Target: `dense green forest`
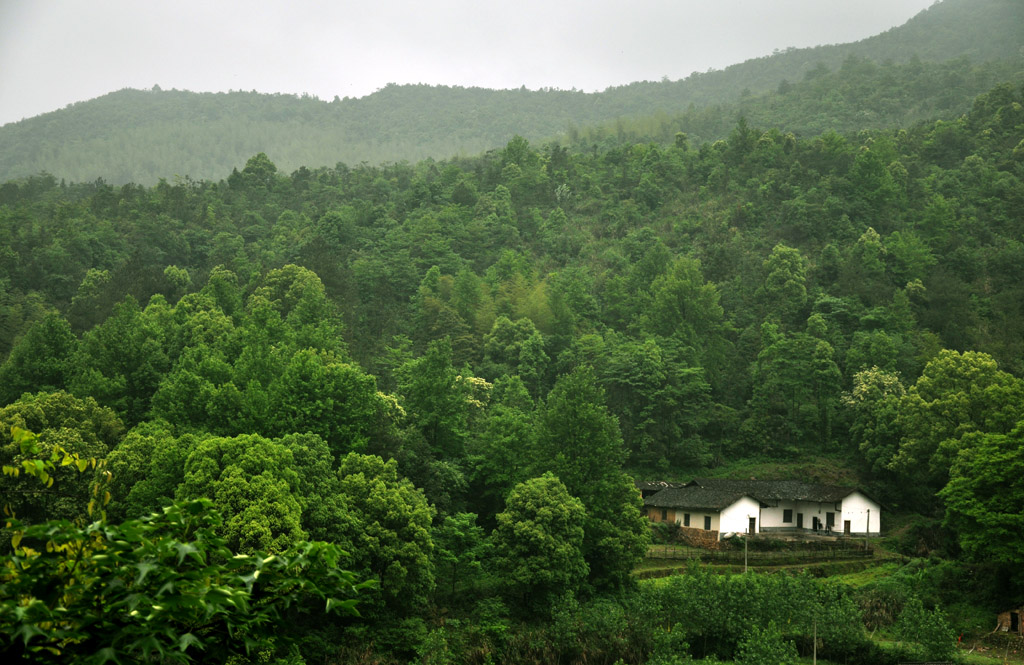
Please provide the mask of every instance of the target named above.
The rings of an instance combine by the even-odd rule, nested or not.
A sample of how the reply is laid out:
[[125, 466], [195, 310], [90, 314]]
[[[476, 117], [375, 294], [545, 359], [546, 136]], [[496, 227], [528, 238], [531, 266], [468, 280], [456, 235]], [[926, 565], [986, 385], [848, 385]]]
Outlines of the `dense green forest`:
[[670, 141], [676, 131], [686, 132], [698, 143], [726, 138], [740, 112], [753, 124], [809, 137], [830, 129], [841, 132], [904, 127], [921, 120], [954, 119], [969, 109], [971, 99], [1001, 82], [1024, 80], [1024, 7], [1017, 0], [943, 0], [897, 28], [856, 43], [786, 50], [716, 71], [697, 73], [678, 81], [639, 82], [594, 93], [571, 90], [491, 90], [441, 86], [391, 84], [364, 98], [324, 101], [308, 96], [258, 94], [254, 92], [200, 93], [172, 90], [124, 90], [0, 128], [0, 181], [49, 171], [59, 179], [152, 185], [162, 178], [219, 179], [260, 151], [273, 156], [278, 167], [289, 173], [297, 168], [438, 159], [477, 154], [506, 144], [516, 134], [540, 145], [554, 139], [571, 146], [598, 126], [622, 139]]
[[[786, 664], [813, 657], [850, 665], [962, 659], [957, 639], [983, 637], [998, 611], [1024, 606], [1024, 93], [1020, 2], [944, 0], [901, 27], [857, 44], [794, 50], [676, 82], [640, 83], [595, 94], [390, 86], [363, 100], [129, 90], [0, 129], [0, 341], [0, 500], [6, 521], [0, 537], [0, 653], [38, 662], [419, 663]], [[651, 540], [673, 535], [649, 525], [633, 480], [752, 476], [857, 485], [881, 502], [888, 562], [866, 572], [856, 585], [799, 574], [717, 574], [699, 564], [661, 581], [638, 579]], [[189, 163], [169, 146], [176, 142], [196, 155]]]
[[[1, 480], [8, 509], [28, 527], [16, 537], [51, 544], [40, 560], [25, 552], [3, 580], [8, 600], [35, 594], [31, 610], [2, 606], [14, 652], [37, 645], [87, 653], [89, 628], [44, 611], [54, 570], [87, 601], [101, 588], [111, 607], [150, 607], [147, 622], [113, 631], [124, 654], [197, 656], [197, 648], [226, 648], [220, 630], [238, 631], [264, 660], [347, 662], [681, 662], [686, 657], [784, 663], [816, 646], [839, 662], [897, 662], [909, 651], [881, 651], [866, 637], [865, 619], [892, 632], [925, 657], [950, 655], [954, 629], [938, 607], [959, 603], [991, 613], [1024, 599], [1020, 529], [1024, 505], [1024, 315], [1019, 266], [1024, 265], [1024, 89], [1001, 83], [975, 99], [967, 115], [897, 129], [801, 137], [737, 117], [725, 139], [701, 143], [679, 132], [668, 145], [605, 136], [587, 146], [533, 145], [521, 136], [478, 158], [281, 171], [261, 152], [222, 181], [166, 180], [154, 186], [64, 183], [45, 173], [0, 185], [0, 449], [4, 463], [26, 471]], [[901, 548], [919, 558], [895, 581], [861, 590], [785, 576], [716, 577], [696, 571], [665, 584], [637, 584], [632, 574], [650, 539], [632, 477], [686, 478], [752, 459], [819, 469], [819, 479], [861, 483], [895, 514], [918, 515]], [[267, 566], [267, 589], [250, 624], [211, 625], [234, 610], [159, 605], [169, 585], [223, 580], [225, 598], [253, 591], [260, 568], [240, 590], [222, 564], [232, 552]], [[296, 588], [343, 603], [360, 614], [326, 616]], [[75, 525], [109, 491], [100, 528]], [[111, 617], [86, 601], [81, 613], [109, 632]], [[84, 575], [66, 558], [99, 547]], [[115, 551], [132, 575], [103, 568]], [[323, 580], [336, 561], [352, 575]], [[309, 550], [306, 541], [329, 541], [335, 549]]]

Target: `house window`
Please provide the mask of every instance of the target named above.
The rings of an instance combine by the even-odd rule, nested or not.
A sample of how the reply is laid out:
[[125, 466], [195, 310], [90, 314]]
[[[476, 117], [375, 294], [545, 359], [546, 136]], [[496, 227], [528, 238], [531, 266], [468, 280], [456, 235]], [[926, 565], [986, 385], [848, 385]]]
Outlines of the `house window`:
[[661, 520], [663, 521], [667, 521], [668, 517], [667, 513], [667, 509], [662, 509], [661, 512]]
[[793, 519], [793, 509], [784, 509], [783, 513], [783, 517], [782, 519], [783, 523], [792, 523]]
[[709, 516], [705, 516], [704, 519], [704, 529], [707, 530], [711, 530], [711, 517]]

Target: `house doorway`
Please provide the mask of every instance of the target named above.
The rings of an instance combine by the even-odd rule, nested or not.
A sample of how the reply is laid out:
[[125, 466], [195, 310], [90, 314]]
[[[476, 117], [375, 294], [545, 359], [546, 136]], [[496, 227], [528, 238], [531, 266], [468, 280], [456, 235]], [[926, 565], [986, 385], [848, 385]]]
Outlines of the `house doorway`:
[[850, 535], [851, 531], [851, 521], [849, 520], [844, 520], [844, 534], [846, 535]]
[[803, 528], [804, 516], [802, 513], [798, 513], [796, 517], [796, 527], [801, 529]]
[[753, 535], [756, 531], [756, 518], [750, 516], [749, 521], [748, 533]]

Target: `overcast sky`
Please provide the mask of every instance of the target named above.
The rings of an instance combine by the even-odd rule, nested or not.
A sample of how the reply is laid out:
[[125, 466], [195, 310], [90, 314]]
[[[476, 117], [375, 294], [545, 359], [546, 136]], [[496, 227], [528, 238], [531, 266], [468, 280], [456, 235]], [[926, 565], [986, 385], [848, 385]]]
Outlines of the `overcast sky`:
[[935, 0], [512, 0], [311, 0], [224, 2], [213, 0], [0, 0], [0, 124], [29, 117], [126, 87], [147, 88], [154, 86], [202, 91], [257, 90], [262, 92], [309, 93], [324, 99], [365, 96], [389, 83], [420, 83], [509, 88], [575, 88], [591, 91], [638, 80], [677, 79], [782, 49], [859, 40], [905, 22]]

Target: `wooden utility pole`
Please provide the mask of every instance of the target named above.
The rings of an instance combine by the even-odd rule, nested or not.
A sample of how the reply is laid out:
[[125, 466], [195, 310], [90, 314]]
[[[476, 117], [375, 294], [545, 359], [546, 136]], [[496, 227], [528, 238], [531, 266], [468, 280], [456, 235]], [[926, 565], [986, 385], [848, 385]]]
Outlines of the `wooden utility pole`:
[[816, 665], [817, 638], [816, 637], [816, 614], [813, 620], [813, 657], [812, 661], [814, 665]]

